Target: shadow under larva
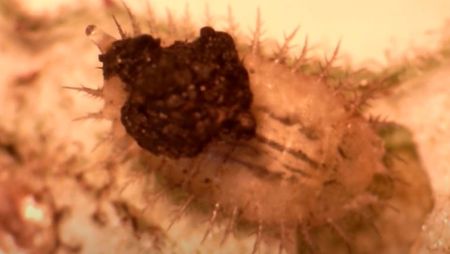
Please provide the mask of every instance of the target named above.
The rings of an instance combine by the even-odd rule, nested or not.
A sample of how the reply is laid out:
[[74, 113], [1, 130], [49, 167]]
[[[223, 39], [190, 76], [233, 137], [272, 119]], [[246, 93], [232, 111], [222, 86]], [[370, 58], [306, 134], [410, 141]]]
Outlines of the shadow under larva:
[[[98, 91], [83, 89], [104, 99], [104, 108], [93, 116], [112, 120], [113, 145], [124, 149], [136, 143], [145, 150], [133, 155], [144, 158], [146, 171], [162, 180], [156, 184], [167, 197], [181, 192], [184, 196], [178, 218], [189, 215], [188, 208], [196, 208], [206, 219], [208, 226], [202, 241], [207, 241], [213, 227], [223, 224], [223, 242], [231, 233], [239, 231], [254, 232], [256, 236], [251, 252], [256, 253], [264, 241], [288, 253], [407, 253], [413, 244], [422, 224], [434, 204], [427, 176], [421, 167], [412, 141], [406, 150], [391, 137], [401, 134], [410, 137], [405, 129], [395, 124], [366, 119], [360, 112], [365, 96], [361, 96], [360, 101], [348, 99], [345, 89], [327, 84], [327, 68], [318, 75], [308, 75], [298, 70], [295, 65], [274, 59], [259, 52], [259, 40], [257, 36], [247, 50], [237, 51], [234, 38], [228, 34], [206, 26], [200, 30], [198, 37], [189, 41], [176, 41], [170, 46], [161, 46], [163, 40], [141, 32], [134, 17], [130, 14], [134, 34], [127, 35], [116, 21], [121, 38], [117, 40], [91, 24], [85, 32], [101, 51], [99, 58], [103, 65], [104, 86]], [[168, 228], [178, 223], [173, 219]], [[406, 163], [396, 157], [406, 158]]]

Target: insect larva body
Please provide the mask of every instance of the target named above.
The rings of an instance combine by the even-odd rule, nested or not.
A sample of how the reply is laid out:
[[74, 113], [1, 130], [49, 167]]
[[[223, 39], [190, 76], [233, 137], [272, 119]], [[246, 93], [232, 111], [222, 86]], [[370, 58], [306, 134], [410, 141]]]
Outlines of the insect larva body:
[[[223, 100], [232, 102], [223, 107], [200, 100], [185, 94], [191, 85], [199, 92], [215, 86], [206, 83], [204, 89], [197, 84], [188, 84], [180, 90], [171, 90], [170, 85], [154, 78], [156, 74], [148, 70], [153, 63], [161, 71], [172, 64], [170, 58], [159, 61], [154, 59], [157, 55], [135, 55], [142, 53], [130, 44], [139, 36], [115, 41], [92, 26], [86, 31], [101, 50], [105, 81], [102, 91], [105, 102], [103, 116], [112, 120], [114, 135], [127, 139], [129, 134], [141, 147], [151, 152], [147, 155], [150, 171], [165, 179], [163, 188], [180, 190], [187, 194], [186, 206], [192, 203], [209, 209], [223, 220], [255, 228], [257, 235], [254, 251], [258, 249], [260, 238], [280, 239], [284, 250], [290, 253], [401, 253], [409, 248], [431, 203], [425, 196], [417, 205], [402, 198], [405, 192], [409, 195], [421, 190], [430, 191], [426, 182], [410, 182], [408, 186], [399, 185], [405, 176], [386, 164], [385, 144], [377, 128], [351, 107], [339, 90], [328, 86], [320, 77], [309, 77], [295, 72], [288, 66], [270, 61], [257, 54], [246, 55], [242, 64], [249, 73], [231, 76], [243, 77], [244, 85], [222, 94]], [[193, 74], [206, 73], [208, 77], [201, 79], [187, 78], [193, 80], [232, 85], [237, 80], [227, 80], [230, 76], [215, 75], [229, 63], [214, 63], [218, 59], [229, 59], [239, 66], [234, 50], [226, 51], [218, 58], [202, 62], [193, 59], [204, 52], [196, 52], [195, 43], [216, 32], [232, 40], [226, 33], [217, 32], [210, 28], [203, 28], [200, 37], [192, 43], [177, 42], [168, 48], [187, 48], [193, 58], [177, 59], [176, 70], [194, 68], [192, 63], [201, 64], [202, 71]], [[204, 128], [197, 132], [182, 129], [186, 122], [192, 123], [194, 114], [204, 112]], [[167, 111], [165, 107], [171, 94], [184, 98], [182, 104], [190, 110]], [[405, 236], [388, 234], [388, 238], [381, 236], [394, 227], [411, 232]], [[150, 44], [143, 43], [140, 47], [152, 47], [162, 52], [158, 41], [151, 37]], [[159, 98], [163, 95], [161, 104], [149, 106], [149, 98]], [[404, 220], [396, 221], [398, 210], [407, 214]], [[117, 53], [117, 46], [130, 50], [127, 54]], [[155, 126], [158, 117], [168, 126]], [[170, 82], [179, 82], [180, 72]], [[240, 66], [233, 71], [243, 72]], [[155, 129], [147, 122], [154, 121]], [[207, 48], [216, 46], [213, 42]], [[194, 138], [199, 138], [197, 145]]]

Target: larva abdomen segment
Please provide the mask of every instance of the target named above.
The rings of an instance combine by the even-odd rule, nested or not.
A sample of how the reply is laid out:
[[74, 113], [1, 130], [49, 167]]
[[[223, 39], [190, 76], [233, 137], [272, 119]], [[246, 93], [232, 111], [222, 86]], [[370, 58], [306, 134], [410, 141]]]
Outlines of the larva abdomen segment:
[[[260, 236], [263, 228], [268, 236], [284, 239], [284, 231], [298, 239], [283, 246], [292, 253], [298, 247], [299, 254], [317, 250], [326, 253], [333, 250], [337, 253], [377, 253], [382, 250], [392, 254], [399, 249], [405, 250], [411, 243], [411, 238], [393, 236], [398, 242], [380, 237], [379, 233], [391, 228], [384, 220], [395, 220], [396, 216], [391, 214], [392, 210], [401, 210], [405, 207], [416, 209], [418, 216], [408, 216], [408, 223], [397, 223], [399, 228], [416, 232], [421, 220], [426, 212], [421, 206], [426, 200], [416, 206], [410, 203], [406, 206], [397, 195], [403, 190], [395, 179], [404, 177], [385, 165], [386, 153], [383, 142], [376, 130], [365, 118], [354, 111], [338, 90], [328, 87], [321, 77], [308, 77], [294, 72], [289, 66], [274, 63], [259, 55], [248, 55], [243, 63], [250, 71], [250, 85], [253, 96], [253, 102], [250, 109], [257, 123], [254, 135], [246, 139], [222, 140], [208, 144], [203, 151], [187, 157], [150, 155], [150, 165], [164, 165], [154, 172], [164, 178], [165, 188], [182, 190], [189, 196], [183, 208], [193, 202], [209, 208], [224, 219], [254, 227]], [[104, 111], [110, 112], [115, 126], [125, 134], [120, 122], [119, 109], [129, 97], [127, 89], [133, 86], [113, 73], [108, 73], [103, 90], [104, 94], [116, 97], [110, 90], [121, 90], [120, 100], [106, 100]], [[390, 209], [390, 201], [397, 202], [400, 208]], [[411, 188], [426, 189], [426, 182], [421, 188], [411, 183]], [[142, 66], [130, 66], [138, 70]], [[382, 227], [376, 224], [381, 221]]]
[[[238, 141], [232, 144], [212, 145], [201, 155], [193, 160], [175, 161], [161, 173], [171, 180], [184, 181], [186, 176], [182, 176], [183, 167], [194, 172], [184, 187], [198, 199], [216, 202], [228, 209], [227, 213], [231, 213], [235, 206], [241, 211], [240, 218], [256, 224], [260, 221], [271, 226], [278, 225], [284, 221], [290, 224], [312, 223], [317, 224], [326, 223], [325, 219], [333, 219], [341, 214], [343, 206], [362, 196], [371, 196], [364, 191], [376, 173], [385, 171], [381, 161], [383, 152], [382, 143], [363, 118], [351, 115], [345, 111], [341, 101], [330, 96], [330, 100], [318, 100], [327, 96], [331, 91], [322, 83], [296, 77], [297, 74], [279, 72], [278, 79], [260, 79], [267, 70], [260, 65], [253, 67], [252, 89], [255, 95], [254, 114], [259, 124], [255, 138], [249, 141]], [[273, 91], [284, 91], [286, 100], [280, 99], [277, 104], [265, 101], [278, 97]], [[319, 221], [309, 222], [311, 213], [315, 215]], [[302, 130], [305, 125], [309, 130], [309, 134]], [[292, 101], [296, 103], [279, 103], [279, 101]], [[327, 195], [334, 195], [335, 199], [329, 199]], [[288, 80], [296, 78], [296, 83]]]

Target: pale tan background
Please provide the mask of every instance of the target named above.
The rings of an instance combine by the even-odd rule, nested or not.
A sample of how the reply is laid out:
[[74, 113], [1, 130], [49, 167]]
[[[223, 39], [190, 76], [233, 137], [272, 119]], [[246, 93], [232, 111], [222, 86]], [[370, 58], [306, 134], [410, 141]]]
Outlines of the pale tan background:
[[[189, 11], [198, 25], [204, 24], [206, 2], [214, 20], [219, 27], [225, 25], [227, 6], [230, 5], [241, 32], [248, 35], [254, 26], [257, 6], [260, 6], [266, 38], [282, 39], [284, 32], [288, 33], [299, 24], [300, 28], [296, 42], [299, 47], [292, 49], [295, 55], [300, 49], [307, 34], [311, 44], [316, 46], [315, 52], [320, 55], [330, 54], [337, 43], [341, 39], [341, 56], [347, 55], [355, 65], [369, 62], [392, 63], [392, 59], [386, 60], [386, 49], [392, 57], [411, 56], [437, 47], [446, 21], [450, 19], [450, 0], [308, 0], [294, 1], [290, 0], [266, 1], [205, 1], [195, 0], [189, 2]], [[418, 253], [445, 253], [450, 250], [450, 115], [447, 111], [450, 107], [450, 64], [448, 60], [437, 69], [424, 73], [419, 77], [409, 81], [396, 93], [375, 103], [372, 111], [394, 121], [404, 124], [413, 132], [419, 150], [430, 176], [437, 199], [437, 206], [424, 230], [423, 243]], [[0, 56], [0, 69], [4, 74], [2, 80], [11, 73], [15, 75], [31, 67], [55, 69], [54, 76], [42, 77], [41, 82], [57, 83], [62, 86], [85, 81], [87, 86], [100, 83], [101, 75], [97, 72], [89, 72], [92, 76], [86, 77], [85, 72], [66, 66], [75, 66], [74, 60], [82, 62], [84, 58], [89, 59], [89, 64], [80, 68], [90, 68], [98, 65], [96, 57], [97, 51], [92, 46], [86, 55], [73, 55], [63, 63], [59, 63], [61, 69], [45, 66], [48, 59], [61, 59], [53, 56], [67, 54], [68, 45], [59, 45], [60, 48], [48, 50], [52, 55], [33, 55], [32, 52], [8, 51], [9, 47]], [[48, 19], [54, 19], [87, 5], [98, 7], [98, 11], [105, 11], [104, 6], [108, 4], [109, 0], [5, 0], [9, 2], [18, 3], [27, 15]], [[166, 14], [166, 8], [171, 10], [175, 18], [183, 15], [186, 0], [149, 1], [159, 17], [164, 18]], [[135, 1], [127, 0], [127, 4], [131, 6], [135, 13], [145, 12], [146, 1]], [[88, 123], [79, 124], [76, 135], [82, 137], [90, 131]], [[82, 29], [69, 32], [79, 37], [80, 44], [88, 45]], [[64, 117], [73, 118], [89, 111], [77, 108], [73, 115]], [[27, 63], [19, 66], [11, 64], [21, 58], [21, 63]], [[59, 74], [68, 72], [64, 80], [59, 79]], [[73, 129], [73, 123], [67, 121], [67, 128]], [[96, 247], [96, 240], [91, 240], [92, 246]], [[0, 46], [4, 41], [5, 37], [0, 37]], [[96, 21], [85, 20], [86, 25]], [[52, 96], [61, 92], [56, 90]]]
[[[219, 23], [224, 20], [227, 15], [227, 9], [230, 5], [243, 33], [249, 33], [254, 25], [257, 7], [260, 7], [267, 38], [283, 39], [283, 32], [289, 33], [297, 26], [301, 26], [297, 38], [298, 45], [302, 43], [307, 34], [312, 44], [317, 44], [321, 49], [325, 48], [331, 51], [338, 41], [342, 40], [341, 48], [343, 53], [349, 53], [356, 64], [373, 60], [385, 62], [385, 49], [392, 49], [393, 56], [402, 56], [406, 54], [412, 54], [410, 49], [433, 48], [439, 36], [438, 32], [450, 17], [450, 0], [258, 0], [254, 1], [238, 0], [209, 0], [164, 0], [148, 0], [159, 16], [165, 17], [167, 8], [177, 17], [182, 16], [187, 2], [188, 7], [193, 18], [200, 26], [204, 21], [205, 6], [208, 6], [211, 14]], [[76, 8], [81, 4], [87, 3], [98, 7], [108, 0], [82, 0], [78, 1], [70, 0], [41, 0], [27, 1], [23, 0], [31, 11], [37, 14], [57, 14], [60, 8]], [[143, 11], [147, 0], [128, 0], [127, 3], [137, 12]]]

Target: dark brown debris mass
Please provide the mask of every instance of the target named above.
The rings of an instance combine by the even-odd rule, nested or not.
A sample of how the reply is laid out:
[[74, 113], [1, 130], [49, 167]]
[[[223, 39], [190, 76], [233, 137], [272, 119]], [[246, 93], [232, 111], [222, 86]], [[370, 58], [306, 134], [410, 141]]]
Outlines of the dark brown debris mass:
[[99, 57], [103, 65], [103, 72], [105, 80], [117, 74], [126, 85], [129, 96], [121, 111], [121, 121], [129, 135], [133, 137], [141, 147], [155, 154], [175, 158], [196, 156], [211, 142], [244, 139], [254, 137], [256, 125], [254, 117], [250, 111], [253, 96], [250, 89], [248, 72], [240, 60], [232, 37], [224, 32], [219, 32], [209, 27], [203, 27], [200, 32], [200, 37], [191, 42], [177, 41], [169, 47], [161, 47], [160, 40], [148, 35], [140, 35], [136, 37], [115, 41], [107, 52]]

